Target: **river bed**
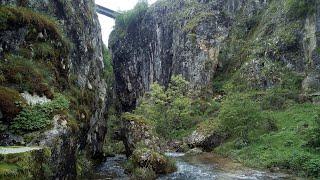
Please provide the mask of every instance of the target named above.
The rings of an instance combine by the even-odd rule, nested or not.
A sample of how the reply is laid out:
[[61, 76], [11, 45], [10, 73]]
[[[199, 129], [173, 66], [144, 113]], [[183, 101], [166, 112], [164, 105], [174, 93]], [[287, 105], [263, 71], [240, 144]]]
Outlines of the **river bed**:
[[[227, 158], [222, 157], [211, 153], [202, 153], [195, 155], [186, 155], [182, 153], [166, 153], [166, 155], [176, 160], [177, 167], [177, 171], [171, 174], [163, 175], [157, 178], [160, 180], [258, 180], [281, 179], [300, 179], [293, 176], [287, 174], [279, 173], [274, 173], [263, 171], [256, 170], [245, 167], [239, 163], [236, 163]], [[126, 173], [122, 166], [127, 160], [124, 155], [117, 155], [114, 157], [107, 158], [107, 160], [99, 166], [97, 167], [95, 175], [93, 179], [130, 179]]]

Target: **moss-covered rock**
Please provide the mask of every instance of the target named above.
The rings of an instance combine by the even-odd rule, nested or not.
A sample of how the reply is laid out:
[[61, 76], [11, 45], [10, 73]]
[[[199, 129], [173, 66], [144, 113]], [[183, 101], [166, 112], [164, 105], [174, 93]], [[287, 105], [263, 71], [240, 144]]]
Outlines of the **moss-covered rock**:
[[157, 151], [161, 151], [161, 143], [160, 139], [156, 134], [154, 131], [154, 127], [150, 124], [153, 124], [141, 116], [129, 113], [125, 113], [122, 117], [122, 128], [121, 137], [124, 143], [126, 151], [127, 156], [131, 155], [137, 146], [138, 148], [139, 144], [142, 144], [150, 148]]
[[52, 173], [49, 164], [51, 153], [50, 149], [45, 148], [19, 147], [9, 147], [5, 148], [0, 148], [0, 175], [1, 179], [46, 179], [51, 177]]
[[139, 147], [133, 153], [131, 157], [131, 160], [135, 168], [136, 167], [145, 168], [149, 168], [155, 172], [157, 174], [165, 174], [174, 172], [176, 169], [174, 162], [165, 156], [153, 150], [147, 148]]

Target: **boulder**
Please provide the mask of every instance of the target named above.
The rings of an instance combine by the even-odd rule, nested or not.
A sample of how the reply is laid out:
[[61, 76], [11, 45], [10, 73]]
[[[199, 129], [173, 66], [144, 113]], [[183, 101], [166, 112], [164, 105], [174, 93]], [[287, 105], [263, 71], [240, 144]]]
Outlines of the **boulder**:
[[144, 168], [145, 167], [151, 168], [156, 174], [165, 174], [170, 173], [175, 171], [176, 169], [175, 165], [165, 156], [153, 150], [146, 148], [137, 148], [133, 153], [131, 159], [134, 165], [135, 166]]
[[197, 147], [201, 148], [206, 151], [210, 151], [221, 144], [226, 140], [228, 136], [226, 133], [218, 132], [213, 131], [209, 133], [200, 132], [199, 130], [196, 130], [185, 140], [189, 147], [193, 148]]
[[315, 73], [311, 74], [310, 74], [303, 80], [302, 84], [302, 88], [305, 93], [311, 95], [320, 95], [320, 75], [319, 75]]
[[125, 146], [127, 156], [131, 156], [131, 155], [137, 146], [142, 144], [147, 147], [158, 152], [162, 150], [160, 142], [160, 138], [158, 137], [154, 131], [153, 127], [150, 122], [149, 122], [141, 116], [136, 115], [129, 113], [125, 113], [122, 117], [122, 127], [121, 134], [122, 140]]

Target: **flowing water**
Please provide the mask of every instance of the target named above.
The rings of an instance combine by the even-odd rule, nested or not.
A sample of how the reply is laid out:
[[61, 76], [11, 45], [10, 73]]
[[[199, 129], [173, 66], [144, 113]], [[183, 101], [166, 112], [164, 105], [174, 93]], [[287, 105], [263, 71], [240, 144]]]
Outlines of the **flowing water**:
[[125, 180], [129, 179], [129, 175], [126, 174], [124, 169], [123, 166], [127, 160], [126, 156], [124, 155], [117, 155], [113, 157], [108, 157], [105, 162], [100, 165], [96, 168], [96, 172], [94, 174], [90, 179], [101, 180], [114, 179]]
[[243, 167], [241, 164], [233, 162], [229, 159], [218, 156], [211, 153], [203, 153], [196, 155], [185, 155], [182, 153], [168, 153], [167, 155], [172, 157], [176, 159], [177, 165], [178, 170], [174, 173], [167, 175], [162, 176], [157, 179], [162, 180], [222, 180], [243, 180], [241, 179], [250, 180], [258, 180], [281, 179], [293, 179], [295, 178], [286, 174], [265, 172], [251, 169]]
[[[278, 173], [273, 173], [255, 170], [248, 168], [243, 167], [241, 164], [233, 162], [229, 159], [218, 156], [211, 153], [203, 153], [196, 155], [186, 155], [182, 153], [167, 153], [167, 155], [175, 159], [177, 163], [177, 171], [171, 174], [159, 176], [158, 180], [225, 180], [258, 180], [281, 179], [298, 179], [294, 177], [286, 174]], [[97, 167], [97, 171], [93, 179], [129, 179], [129, 175], [127, 175], [122, 167], [126, 160], [126, 157], [123, 155], [117, 155], [117, 156], [108, 158], [104, 163]]]

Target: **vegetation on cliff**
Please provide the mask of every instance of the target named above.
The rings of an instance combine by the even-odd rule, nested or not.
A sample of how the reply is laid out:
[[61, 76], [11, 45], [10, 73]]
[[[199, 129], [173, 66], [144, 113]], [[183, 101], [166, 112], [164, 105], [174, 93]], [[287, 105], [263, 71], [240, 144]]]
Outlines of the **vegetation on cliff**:
[[[216, 144], [213, 151], [233, 158], [247, 165], [275, 170], [279, 168], [293, 172], [304, 177], [320, 177], [319, 128], [319, 98], [318, 67], [317, 63], [319, 56], [318, 44], [319, 34], [316, 29], [319, 5], [316, 0], [286, 0], [255, 3], [251, 1], [242, 7], [234, 14], [226, 9], [231, 7], [221, 5], [221, 12], [214, 15], [201, 12], [203, 4], [208, 4], [208, 10], [213, 1], [205, 2], [160, 1], [154, 6], [148, 10], [150, 14], [164, 11], [167, 30], [171, 28], [173, 19], [176, 26], [182, 21], [184, 33], [177, 34], [172, 43], [181, 43], [173, 49], [160, 49], [169, 52], [174, 51], [173, 56], [180, 53], [178, 47], [187, 47], [188, 40], [187, 36], [193, 38], [195, 47], [199, 46], [203, 53], [211, 51], [206, 38], [216, 32], [210, 32], [202, 42], [197, 33], [197, 28], [208, 28], [208, 23], [219, 17], [226, 23], [231, 23], [230, 30], [228, 34], [221, 44], [217, 43], [213, 46], [219, 46], [219, 51], [217, 57], [218, 64], [215, 68], [211, 79], [212, 83], [198, 91], [188, 90], [188, 83], [184, 78], [192, 79], [185, 68], [185, 64], [167, 68], [169, 72], [177, 75], [182, 68], [182, 74], [186, 77], [172, 75], [167, 83], [163, 81], [152, 84], [150, 92], [146, 92], [133, 113], [142, 116], [154, 123], [156, 132], [167, 140], [178, 139], [183, 139], [195, 130], [204, 134], [213, 141], [220, 136], [224, 138], [221, 144]], [[224, 36], [215, 34], [211, 40], [215, 41]], [[156, 43], [167, 46], [166, 42], [156, 39]], [[123, 38], [129, 39], [131, 34], [124, 34]], [[220, 6], [216, 4], [212, 9], [217, 10]], [[162, 36], [161, 32], [157, 32], [155, 37]], [[149, 75], [154, 77], [154, 71], [151, 71]], [[161, 30], [157, 23], [156, 31]], [[197, 62], [198, 59], [193, 59], [192, 63]], [[209, 145], [203, 142], [201, 146]], [[251, 2], [257, 6], [250, 6]], [[138, 59], [142, 56], [134, 55]], [[170, 61], [166, 59], [162, 63]], [[202, 147], [207, 150], [211, 148]]]
[[141, 0], [143, 1], [139, 1], [132, 10], [127, 10], [129, 11], [122, 12], [118, 15], [117, 16], [115, 22], [115, 27], [114, 31], [110, 34], [110, 38], [109, 42], [111, 42], [111, 43], [119, 39], [120, 39], [124, 38], [127, 34], [128, 33], [136, 28], [138, 24], [144, 16], [147, 11], [148, 7], [148, 2], [145, 0]]
[[[8, 161], [1, 155], [0, 163], [1, 179], [5, 176], [11, 179], [32, 179], [36, 177], [49, 179], [53, 178], [76, 177], [75, 167], [78, 151], [87, 151], [91, 148], [85, 148], [88, 132], [91, 127], [90, 120], [95, 111], [101, 110], [101, 116], [103, 116], [104, 107], [103, 86], [102, 79], [103, 75], [112, 77], [110, 60], [106, 68], [106, 72], [102, 75], [103, 65], [99, 58], [102, 45], [99, 37], [94, 40], [95, 44], [87, 40], [89, 36], [98, 36], [100, 30], [92, 22], [96, 22], [93, 9], [94, 5], [91, 1], [81, 5], [85, 14], [81, 17], [69, 14], [69, 17], [64, 17], [66, 8], [70, 14], [76, 3], [72, 2], [64, 3], [60, 1], [45, 2], [41, 1], [33, 3], [29, 1], [2, 1], [0, 9], [0, 116], [1, 145], [39, 145], [48, 146], [52, 153], [43, 158], [40, 154], [35, 158], [28, 155], [28, 159], [20, 167], [20, 154], [13, 154]], [[81, 87], [79, 77], [85, 65], [79, 64], [79, 59], [90, 62], [90, 72], [95, 71], [95, 77], [100, 82], [94, 82], [85, 87]], [[87, 34], [77, 26], [91, 25]], [[86, 55], [77, 55], [74, 49], [86, 51]], [[92, 153], [84, 154], [84, 152], [79, 152], [79, 157], [89, 157]], [[84, 163], [87, 169], [82, 168], [82, 173], [89, 168], [89, 163]], [[90, 78], [87, 70], [85, 75], [80, 78]], [[78, 23], [69, 22], [74, 16]], [[99, 149], [93, 148], [97, 153]], [[99, 117], [94, 117], [101, 121]]]

